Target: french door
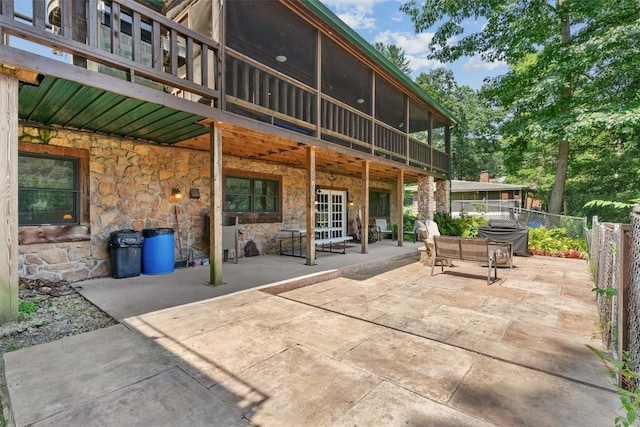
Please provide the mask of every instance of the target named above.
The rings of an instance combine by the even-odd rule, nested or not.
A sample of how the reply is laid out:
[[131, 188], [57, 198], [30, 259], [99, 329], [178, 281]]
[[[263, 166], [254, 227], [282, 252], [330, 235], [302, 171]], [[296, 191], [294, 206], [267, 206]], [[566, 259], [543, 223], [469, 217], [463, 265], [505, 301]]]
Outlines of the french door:
[[347, 235], [347, 195], [346, 191], [329, 190], [319, 189], [316, 194], [316, 238], [323, 239], [338, 237], [343, 237]]

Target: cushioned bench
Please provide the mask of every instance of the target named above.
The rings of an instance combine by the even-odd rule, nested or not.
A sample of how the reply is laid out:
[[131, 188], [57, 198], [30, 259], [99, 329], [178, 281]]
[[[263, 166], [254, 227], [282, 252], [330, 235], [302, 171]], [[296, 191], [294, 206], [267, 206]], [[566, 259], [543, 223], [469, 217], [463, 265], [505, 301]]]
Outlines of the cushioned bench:
[[[446, 236], [434, 236], [434, 249], [432, 253], [432, 262], [431, 275], [434, 275], [435, 264], [437, 260], [455, 259], [465, 261], [474, 261], [488, 264], [488, 269], [487, 284], [491, 284], [491, 269], [494, 268], [494, 281], [498, 280], [497, 271], [497, 265], [509, 265], [512, 269], [513, 247], [512, 243], [498, 242], [492, 242], [483, 238], [465, 238]], [[444, 272], [444, 263], [441, 263], [441, 268]]]

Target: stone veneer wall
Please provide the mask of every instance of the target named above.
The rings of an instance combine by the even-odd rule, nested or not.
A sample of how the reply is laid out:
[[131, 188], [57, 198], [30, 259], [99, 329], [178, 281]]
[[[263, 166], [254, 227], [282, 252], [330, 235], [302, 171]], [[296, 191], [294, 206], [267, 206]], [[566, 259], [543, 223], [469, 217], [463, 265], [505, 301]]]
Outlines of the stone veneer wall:
[[[195, 258], [208, 257], [208, 242], [204, 227], [204, 219], [209, 210], [210, 169], [208, 152], [175, 147], [169, 147], [81, 132], [19, 126], [19, 140], [23, 142], [69, 147], [90, 150], [90, 215], [91, 237], [88, 241], [19, 245], [19, 277], [74, 281], [111, 275], [108, 245], [110, 232], [123, 229], [172, 228], [176, 229], [176, 207], [178, 216], [180, 233], [174, 234], [176, 260], [185, 258], [191, 250]], [[226, 156], [222, 159], [224, 168], [265, 173], [283, 176], [283, 223], [240, 224], [240, 254], [247, 240], [254, 240], [261, 254], [276, 252], [275, 233], [281, 228], [306, 226], [305, 203], [306, 170]], [[326, 174], [318, 173], [316, 179], [318, 186], [347, 191], [354, 204], [348, 207], [349, 234], [355, 233], [355, 219], [358, 208], [362, 206], [361, 179], [338, 176], [332, 182]], [[371, 188], [387, 188], [391, 194], [391, 200], [395, 200], [395, 183], [371, 181]], [[200, 199], [189, 199], [189, 188], [199, 188]], [[184, 197], [177, 200], [170, 195], [173, 188], [180, 188]], [[182, 255], [178, 250], [178, 237], [182, 248]], [[392, 219], [397, 210], [392, 206]]]
[[417, 191], [418, 211], [416, 216], [420, 219], [425, 219], [433, 220], [433, 216], [435, 211], [436, 203], [434, 191], [435, 185], [434, 176], [420, 176], [418, 180]]
[[436, 183], [435, 202], [436, 200], [436, 212], [441, 213], [450, 213], [450, 180], [437, 180]]

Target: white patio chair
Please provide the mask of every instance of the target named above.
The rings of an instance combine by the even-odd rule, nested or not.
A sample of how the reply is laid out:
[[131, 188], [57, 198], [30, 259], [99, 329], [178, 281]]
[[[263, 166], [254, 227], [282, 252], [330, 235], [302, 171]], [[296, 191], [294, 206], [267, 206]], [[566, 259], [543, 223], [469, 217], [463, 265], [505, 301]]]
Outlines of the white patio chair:
[[387, 223], [386, 219], [382, 218], [376, 218], [375, 221], [376, 231], [378, 235], [378, 240], [379, 240], [385, 235], [391, 234], [392, 240], [395, 240], [395, 234], [393, 230], [394, 229], [389, 228], [389, 226]]

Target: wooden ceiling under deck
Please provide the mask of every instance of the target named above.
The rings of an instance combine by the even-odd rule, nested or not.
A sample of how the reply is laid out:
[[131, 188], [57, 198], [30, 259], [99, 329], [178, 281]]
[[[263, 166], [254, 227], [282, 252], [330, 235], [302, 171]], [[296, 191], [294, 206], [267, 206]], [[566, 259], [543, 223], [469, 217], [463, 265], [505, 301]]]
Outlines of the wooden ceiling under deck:
[[[227, 123], [222, 123], [222, 154], [233, 156], [245, 159], [261, 161], [284, 165], [296, 168], [306, 168], [306, 144], [279, 136], [264, 133]], [[362, 173], [362, 162], [365, 158], [317, 146], [316, 163], [316, 171], [346, 176], [361, 177]], [[385, 163], [383, 159], [370, 158], [370, 179], [395, 182], [397, 180], [399, 168]], [[209, 133], [174, 144], [175, 146], [205, 151], [210, 151], [210, 137]], [[404, 183], [416, 182], [420, 173], [410, 169], [404, 171]], [[370, 157], [364, 153], [363, 156]]]

